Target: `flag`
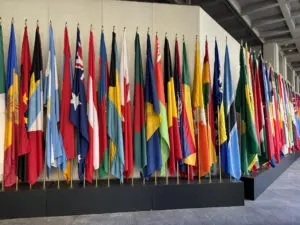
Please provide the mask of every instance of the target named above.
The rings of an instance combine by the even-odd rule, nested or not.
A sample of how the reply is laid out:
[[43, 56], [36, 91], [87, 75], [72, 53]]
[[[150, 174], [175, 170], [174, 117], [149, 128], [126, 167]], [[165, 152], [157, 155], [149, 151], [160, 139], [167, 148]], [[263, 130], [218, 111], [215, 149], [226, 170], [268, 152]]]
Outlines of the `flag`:
[[69, 43], [68, 30], [65, 26], [64, 33], [64, 39], [63, 62], [63, 70], [62, 93], [61, 108], [60, 121], [60, 130], [63, 142], [65, 152], [68, 159], [66, 169], [64, 172], [64, 176], [67, 182], [69, 182], [71, 178], [71, 173], [70, 169], [71, 165], [71, 160], [75, 157], [74, 134], [74, 127], [70, 119], [70, 103], [72, 95], [72, 64], [70, 48]]
[[210, 157], [207, 132], [207, 128], [206, 117], [205, 113], [203, 95], [202, 76], [200, 70], [200, 59], [198, 39], [196, 39], [195, 59], [194, 72], [194, 79], [192, 97], [192, 103], [194, 120], [195, 134], [196, 143], [197, 149], [197, 158], [198, 172], [198, 176], [204, 176], [210, 172]]
[[19, 104], [19, 120], [20, 124], [19, 129], [19, 142], [18, 157], [19, 155], [18, 162], [18, 178], [23, 182], [27, 181], [27, 174], [26, 167], [27, 169], [26, 160], [26, 155], [30, 150], [29, 142], [28, 137], [27, 131], [28, 111], [28, 105], [29, 83], [30, 72], [31, 66], [31, 62], [29, 44], [28, 38], [27, 25], [25, 25], [22, 44], [21, 61], [20, 87]]
[[235, 101], [237, 112], [241, 113], [240, 114], [241, 120], [241, 131], [240, 129], [241, 135], [241, 166], [242, 172], [248, 175], [248, 171], [251, 171], [253, 166], [256, 162], [256, 155], [258, 152], [258, 144], [256, 135], [256, 131], [254, 121], [254, 110], [253, 105], [251, 102], [253, 98], [252, 93], [249, 89], [250, 88], [249, 81], [249, 77], [246, 72], [246, 69], [244, 55], [244, 49], [241, 44], [240, 53], [240, 76], [237, 89], [236, 98], [236, 103]]
[[46, 153], [47, 173], [48, 177], [51, 171], [51, 167], [58, 167], [61, 171], [65, 171], [66, 167], [66, 156], [61, 135], [58, 129], [59, 115], [60, 115], [59, 108], [59, 99], [58, 80], [55, 49], [52, 25], [50, 23], [49, 34], [49, 44], [48, 61], [46, 70], [44, 94], [44, 104], [47, 105], [47, 114], [46, 137]]
[[124, 140], [124, 156], [125, 160], [124, 173], [125, 178], [130, 178], [133, 174], [134, 170], [133, 159], [133, 148], [132, 125], [131, 110], [130, 87], [129, 79], [128, 62], [127, 48], [126, 35], [126, 28], [123, 33], [123, 39], [121, 56], [120, 71], [120, 82], [121, 100], [122, 122], [122, 128]]
[[99, 114], [98, 119], [99, 117], [99, 124], [102, 126], [99, 126], [99, 140], [100, 156], [100, 160], [99, 177], [103, 177], [107, 175], [109, 170], [109, 156], [107, 138], [108, 140], [107, 131], [107, 118], [106, 114], [107, 110], [107, 97], [108, 81], [108, 77], [109, 75], [108, 66], [106, 48], [104, 34], [103, 30], [101, 34], [100, 53], [100, 74], [98, 90], [98, 95], [99, 107], [98, 105]]
[[39, 26], [37, 26], [36, 29], [34, 47], [33, 55], [29, 88], [29, 96], [28, 117], [28, 121], [27, 125], [29, 144], [31, 149], [29, 153], [27, 158], [28, 174], [28, 183], [33, 184], [37, 181], [43, 169], [44, 162], [44, 158], [43, 127], [44, 127], [43, 122], [43, 64], [41, 44], [39, 30]]
[[157, 91], [157, 95], [159, 103], [159, 109], [161, 121], [159, 125], [160, 147], [162, 163], [160, 174], [162, 176], [166, 176], [167, 161], [168, 161], [170, 153], [170, 145], [168, 129], [168, 125], [167, 114], [165, 96], [164, 84], [163, 80], [162, 65], [160, 49], [158, 37], [156, 34], [155, 53], [155, 76]]
[[6, 91], [6, 109], [5, 132], [5, 137], [4, 150], [5, 148], [4, 157], [4, 187], [10, 187], [16, 183], [17, 167], [18, 159], [16, 154], [18, 153], [18, 141], [19, 119], [19, 84], [17, 59], [16, 50], [16, 44], [14, 28], [14, 24], [11, 22], [11, 30], [10, 37], [8, 54], [7, 63]]
[[94, 170], [99, 170], [99, 163], [100, 159], [99, 154], [99, 132], [98, 115], [97, 102], [98, 104], [97, 95], [96, 79], [95, 70], [95, 63], [94, 42], [93, 33], [90, 29], [89, 47], [88, 66], [88, 72], [87, 103], [88, 126], [89, 138], [89, 149], [86, 161], [86, 178], [88, 182], [92, 183]]
[[209, 151], [209, 156], [210, 166], [217, 161], [216, 158], [216, 149], [215, 149], [217, 137], [215, 131], [217, 128], [215, 121], [218, 121], [213, 117], [215, 117], [216, 109], [214, 112], [214, 106], [213, 102], [214, 100], [212, 96], [212, 91], [210, 77], [210, 69], [209, 58], [208, 47], [208, 43], [206, 40], [205, 45], [205, 55], [203, 65], [203, 78], [202, 76], [203, 82], [203, 93], [204, 105], [206, 110], [207, 128], [208, 147]]
[[[192, 115], [191, 96], [191, 88], [189, 72], [187, 54], [186, 45], [184, 40], [183, 45], [183, 52], [182, 75], [182, 121], [181, 125], [182, 129], [181, 138], [181, 142], [183, 158], [183, 162], [190, 167], [192, 166], [196, 166], [196, 160], [197, 158], [195, 142], [193, 119]], [[189, 179], [193, 179], [193, 172], [194, 171], [190, 170], [190, 175]]]
[[274, 148], [274, 141], [272, 135], [271, 117], [270, 112], [270, 106], [269, 101], [270, 103], [269, 96], [269, 91], [267, 76], [268, 71], [267, 70], [266, 66], [263, 62], [262, 60], [262, 56], [260, 56], [259, 64], [260, 70], [261, 82], [264, 92], [262, 100], [263, 100], [264, 110], [264, 115], [266, 126], [266, 134], [267, 152], [266, 157], [268, 157], [268, 162], [272, 164], [271, 165], [273, 164]]
[[225, 172], [236, 179], [240, 179], [241, 175], [241, 167], [240, 158], [239, 143], [236, 117], [235, 100], [234, 102], [235, 95], [233, 87], [232, 80], [230, 64], [230, 59], [228, 50], [228, 46], [226, 45], [225, 53], [224, 72], [224, 88], [223, 97], [224, 101], [225, 121], [226, 125], [227, 143], [227, 154], [221, 155], [223, 168], [225, 169]]
[[146, 121], [146, 138], [147, 144], [146, 142], [147, 154], [147, 164], [145, 172], [145, 177], [149, 178], [152, 173], [162, 168], [162, 155], [160, 146], [160, 142], [159, 129], [162, 119], [160, 115], [160, 108], [156, 83], [153, 66], [151, 45], [149, 33], [147, 36], [147, 48], [146, 71], [145, 96]]
[[213, 94], [213, 98], [214, 106], [213, 104], [215, 115], [215, 121], [216, 127], [215, 125], [217, 136], [216, 134], [217, 140], [217, 148], [220, 149], [221, 159], [221, 163], [223, 167], [223, 168], [227, 174], [230, 174], [229, 166], [231, 166], [232, 165], [228, 165], [228, 152], [227, 135], [225, 122], [224, 107], [223, 99], [222, 82], [220, 76], [220, 68], [219, 55], [217, 42], [215, 39], [215, 46], [214, 69]]
[[253, 58], [252, 56], [253, 61], [254, 79], [253, 83], [255, 83], [255, 88], [254, 93], [256, 93], [256, 108], [258, 116], [258, 128], [260, 143], [259, 162], [262, 164], [268, 162], [267, 147], [266, 129], [264, 112], [263, 103], [263, 91], [261, 87], [263, 83], [262, 78], [262, 74], [260, 66], [259, 68], [259, 63], [257, 59], [256, 60], [256, 55], [254, 51], [253, 54]]
[[80, 31], [77, 27], [76, 51], [75, 60], [75, 70], [73, 78], [72, 91], [72, 96], [70, 104], [70, 119], [72, 123], [77, 130], [77, 144], [78, 166], [78, 172], [79, 178], [82, 182], [85, 173], [86, 161], [86, 157], [88, 153], [89, 147], [88, 121], [87, 117], [86, 106], [87, 106], [86, 99], [86, 95], [84, 81], [84, 71], [82, 53], [82, 49], [80, 37]]
[[[3, 137], [5, 136], [5, 74], [4, 57], [3, 40], [2, 25], [0, 22], [0, 125], [0, 136]], [[3, 179], [3, 175], [4, 151], [4, 138], [0, 138], [0, 176], [1, 181]]]
[[143, 173], [145, 168], [147, 164], [146, 138], [145, 121], [145, 114], [144, 105], [145, 107], [144, 98], [144, 81], [143, 74], [142, 59], [139, 34], [136, 32], [135, 43], [135, 71], [134, 69], [135, 75], [134, 101], [134, 121], [135, 119], [134, 126], [134, 162], [135, 168], [139, 169]]
[[110, 143], [109, 148], [110, 156], [111, 174], [120, 179], [123, 183], [124, 163], [124, 149], [123, 145], [122, 124], [121, 122], [122, 118], [121, 106], [120, 85], [120, 81], [118, 67], [118, 57], [116, 37], [116, 33], [113, 32], [112, 36], [112, 41], [111, 60], [109, 81], [108, 98], [108, 108], [107, 112], [108, 124], [108, 135], [110, 139]]
[[175, 93], [174, 79], [174, 75], [172, 71], [172, 66], [170, 52], [169, 43], [167, 38], [165, 38], [164, 53], [165, 58], [164, 63], [165, 88], [165, 94], [167, 97], [167, 113], [168, 125], [170, 145], [170, 154], [168, 162], [168, 166], [170, 175], [174, 175], [176, 168], [176, 162], [182, 159], [182, 154], [181, 147], [179, 130], [178, 123], [178, 116], [176, 100]]

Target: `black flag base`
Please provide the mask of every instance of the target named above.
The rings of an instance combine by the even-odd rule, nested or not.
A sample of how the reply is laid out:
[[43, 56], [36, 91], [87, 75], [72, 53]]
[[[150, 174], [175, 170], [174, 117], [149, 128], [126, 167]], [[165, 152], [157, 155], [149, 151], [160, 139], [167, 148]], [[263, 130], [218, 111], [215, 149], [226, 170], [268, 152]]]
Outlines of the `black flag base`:
[[270, 167], [271, 168], [263, 168], [259, 170], [256, 172], [252, 172], [252, 174], [248, 176], [244, 176], [240, 179], [244, 182], [244, 187], [245, 199], [252, 200], [254, 200], [268, 188], [288, 167], [294, 162], [295, 162], [300, 155], [300, 152], [297, 151], [295, 154], [289, 155], [281, 159], [280, 164], [276, 164], [274, 168]]
[[207, 179], [203, 179], [202, 183], [198, 184], [196, 179], [188, 184], [187, 180], [181, 180], [178, 185], [176, 177], [170, 177], [168, 186], [164, 183], [164, 178], [155, 185], [152, 179], [143, 184], [142, 178], [134, 180], [134, 186], [132, 186], [130, 181], [125, 180], [121, 186], [119, 180], [111, 180], [111, 187], [107, 187], [106, 180], [98, 180], [98, 188], [95, 188], [94, 181], [92, 185], [86, 182], [86, 187], [82, 189], [82, 185], [77, 181], [73, 181], [73, 188], [64, 182], [61, 182], [61, 187], [57, 190], [57, 181], [47, 182], [46, 190], [42, 189], [44, 183], [37, 183], [29, 190], [29, 184], [19, 184], [20, 187], [18, 192], [13, 189], [5, 189], [5, 191], [0, 193], [0, 219], [34, 217], [59, 216], [89, 214], [95, 214], [119, 212], [141, 211], [192, 208], [213, 207], [238, 206], [244, 206], [244, 186], [242, 182], [225, 179], [220, 184], [217, 178], [210, 183]]

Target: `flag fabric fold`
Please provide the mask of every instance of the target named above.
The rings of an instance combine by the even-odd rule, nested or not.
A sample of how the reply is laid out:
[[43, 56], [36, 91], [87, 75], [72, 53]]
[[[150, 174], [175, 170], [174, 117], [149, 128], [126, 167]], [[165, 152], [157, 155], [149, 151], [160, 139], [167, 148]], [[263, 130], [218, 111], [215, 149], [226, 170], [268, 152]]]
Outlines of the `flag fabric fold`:
[[147, 144], [146, 142], [147, 154], [147, 164], [145, 172], [145, 177], [148, 178], [152, 175], [151, 174], [162, 168], [162, 154], [160, 146], [161, 140], [159, 134], [159, 129], [161, 122], [160, 110], [160, 106], [157, 89], [155, 76], [154, 72], [152, 56], [151, 43], [149, 33], [147, 36], [147, 48], [146, 71], [145, 94], [146, 125], [146, 138]]
[[223, 95], [222, 86], [222, 82], [220, 76], [220, 68], [219, 53], [218, 48], [217, 41], [215, 41], [215, 57], [214, 68], [213, 95], [212, 93], [213, 98], [214, 106], [213, 104], [215, 119], [215, 126], [216, 134], [217, 140], [216, 138], [217, 147], [220, 151], [221, 157], [221, 163], [227, 174], [229, 172], [228, 163], [228, 152], [227, 135], [225, 121], [224, 108]]
[[126, 36], [126, 28], [123, 33], [123, 39], [121, 56], [120, 69], [120, 82], [121, 100], [122, 122], [122, 127], [124, 142], [124, 157], [125, 161], [124, 170], [124, 175], [127, 180], [132, 176], [134, 171], [133, 158], [133, 147], [132, 126], [131, 109], [130, 86], [129, 78], [128, 63], [127, 47]]
[[103, 30], [101, 34], [100, 49], [100, 62], [99, 60], [100, 68], [100, 73], [98, 89], [98, 97], [99, 105], [98, 107], [99, 113], [98, 117], [100, 126], [99, 127], [99, 143], [100, 157], [100, 161], [99, 176], [102, 177], [108, 175], [109, 169], [109, 156], [108, 145], [107, 122], [107, 118], [106, 114], [107, 110], [107, 100], [108, 80], [109, 72], [107, 59], [107, 55], [105, 41], [104, 33]]
[[166, 176], [167, 170], [166, 171], [167, 166], [166, 166], [169, 158], [170, 152], [170, 145], [168, 129], [167, 110], [166, 105], [165, 94], [163, 78], [162, 65], [162, 60], [158, 36], [156, 34], [155, 43], [155, 66], [154, 70], [157, 90], [157, 95], [159, 103], [160, 115], [161, 121], [159, 126], [160, 146], [162, 165], [160, 171], [160, 175], [162, 176]]
[[5, 126], [4, 149], [4, 187], [10, 187], [16, 183], [18, 156], [17, 158], [18, 148], [19, 116], [19, 80], [17, 59], [16, 50], [16, 43], [15, 36], [14, 25], [12, 22], [11, 27], [9, 46], [7, 62], [6, 92], [6, 115]]
[[200, 61], [199, 46], [198, 39], [196, 39], [195, 57], [194, 68], [194, 77], [192, 97], [192, 102], [194, 122], [195, 134], [197, 154], [197, 167], [198, 165], [197, 172], [198, 176], [202, 176], [207, 175], [210, 171], [210, 154], [208, 144], [207, 127], [205, 111], [204, 104], [203, 95], [202, 76], [200, 70]]
[[116, 37], [116, 33], [113, 31], [112, 38], [112, 43], [111, 58], [110, 71], [109, 82], [107, 110], [108, 126], [108, 135], [110, 139], [109, 150], [110, 156], [111, 174], [119, 179], [123, 182], [124, 164], [124, 152], [122, 128], [122, 121], [121, 103], [120, 82], [118, 62], [118, 57]]
[[95, 63], [94, 42], [93, 33], [91, 29], [90, 33], [89, 44], [88, 68], [88, 72], [87, 103], [88, 126], [89, 136], [89, 149], [86, 161], [86, 178], [88, 182], [92, 183], [94, 170], [99, 170], [99, 163], [100, 159], [99, 152], [99, 130], [98, 115], [98, 111], [97, 102], [98, 104], [97, 93], [96, 79], [95, 70]]
[[223, 96], [225, 116], [226, 129], [227, 139], [227, 153], [221, 155], [222, 159], [222, 165], [226, 173], [236, 179], [240, 179], [241, 175], [241, 168], [240, 157], [239, 144], [237, 124], [236, 116], [235, 101], [235, 97], [231, 73], [230, 63], [230, 59], [228, 50], [228, 46], [226, 45], [225, 53], [224, 72], [224, 89]]
[[87, 108], [86, 95], [84, 81], [84, 71], [82, 53], [82, 47], [80, 37], [80, 31], [77, 27], [76, 51], [75, 60], [75, 70], [73, 78], [72, 89], [72, 98], [70, 104], [70, 119], [77, 131], [77, 145], [78, 167], [78, 174], [80, 181], [83, 181], [85, 172], [86, 162], [86, 157], [88, 153], [89, 147], [88, 119], [86, 109]]
[[71, 159], [75, 158], [74, 131], [74, 127], [70, 119], [70, 103], [72, 96], [72, 64], [70, 48], [69, 42], [68, 31], [67, 27], [65, 27], [64, 32], [64, 39], [63, 62], [63, 74], [62, 89], [62, 93], [60, 121], [60, 130], [63, 142], [63, 144], [67, 159], [68, 159], [66, 169], [64, 172], [64, 176], [67, 182], [69, 182], [71, 178], [71, 170], [70, 172], [71, 164]]
[[144, 106], [145, 108], [144, 95], [144, 80], [143, 76], [142, 57], [140, 45], [140, 40], [139, 35], [140, 34], [136, 33], [135, 42], [135, 77], [134, 100], [134, 121], [135, 119], [134, 125], [134, 162], [135, 168], [139, 169], [141, 173], [144, 173], [144, 170], [147, 164], [146, 136], [145, 123], [145, 111]]
[[165, 38], [164, 53], [165, 58], [164, 59], [164, 66], [165, 88], [165, 94], [167, 97], [167, 110], [168, 128], [169, 132], [170, 150], [170, 154], [168, 162], [168, 166], [170, 175], [174, 175], [175, 174], [177, 162], [182, 159], [182, 154], [181, 147], [179, 130], [178, 123], [178, 111], [177, 107], [175, 94], [174, 75], [172, 71], [172, 66], [170, 53], [169, 42], [167, 38]]
[[26, 158], [27, 158], [26, 154], [30, 151], [27, 129], [28, 115], [28, 110], [29, 78], [30, 76], [31, 62], [29, 44], [27, 26], [25, 26], [22, 44], [21, 61], [20, 87], [19, 106], [19, 120], [20, 124], [19, 129], [19, 140], [18, 157], [19, 155], [18, 162], [18, 179], [23, 182], [27, 181], [27, 171]]
[[46, 153], [47, 173], [48, 177], [51, 172], [51, 167], [55, 167], [59, 168], [63, 172], [66, 168], [66, 156], [61, 135], [58, 129], [59, 115], [60, 115], [59, 102], [58, 78], [57, 71], [56, 58], [53, 33], [52, 25], [50, 23], [49, 34], [49, 44], [48, 61], [46, 70], [44, 94], [44, 103], [47, 107], [47, 114], [46, 137]]
[[214, 99], [212, 95], [211, 80], [210, 69], [209, 56], [208, 47], [208, 43], [206, 39], [205, 46], [205, 53], [203, 65], [202, 79], [203, 87], [203, 96], [205, 109], [206, 113], [207, 127], [207, 132], [208, 144], [209, 156], [210, 168], [214, 162], [215, 164], [217, 160], [216, 157], [216, 144], [217, 136], [215, 131], [217, 130], [217, 123], [216, 125], [217, 120], [218, 119], [214, 118], [217, 111], [217, 109], [214, 109]]
[[184, 165], [188, 165], [181, 169], [182, 172], [187, 173], [189, 169], [189, 179], [192, 180], [193, 178], [193, 172], [192, 167], [196, 166], [196, 162], [197, 158], [195, 142], [193, 118], [192, 114], [191, 97], [191, 88], [189, 71], [188, 64], [186, 45], [185, 40], [183, 43], [183, 53], [182, 72], [182, 76], [181, 80], [182, 84], [181, 88], [182, 94], [182, 109], [180, 129], [183, 160]]
[[244, 49], [241, 44], [240, 53], [240, 76], [237, 89], [235, 106], [236, 104], [236, 110], [240, 113], [241, 121], [240, 128], [241, 136], [241, 169], [244, 174], [248, 175], [254, 165], [256, 161], [256, 156], [258, 152], [258, 145], [255, 126], [254, 121], [255, 121], [254, 114], [254, 104], [252, 104], [253, 97], [252, 93], [249, 89], [251, 88], [249, 81], [250, 81], [249, 76], [247, 73], [244, 55]]
[[44, 128], [43, 119], [43, 64], [41, 44], [39, 29], [37, 25], [35, 36], [34, 48], [33, 55], [29, 88], [29, 96], [28, 117], [28, 121], [27, 125], [28, 133], [29, 144], [31, 149], [29, 153], [27, 158], [28, 172], [28, 184], [35, 184], [43, 169], [44, 165], [44, 154], [43, 131], [43, 126]]

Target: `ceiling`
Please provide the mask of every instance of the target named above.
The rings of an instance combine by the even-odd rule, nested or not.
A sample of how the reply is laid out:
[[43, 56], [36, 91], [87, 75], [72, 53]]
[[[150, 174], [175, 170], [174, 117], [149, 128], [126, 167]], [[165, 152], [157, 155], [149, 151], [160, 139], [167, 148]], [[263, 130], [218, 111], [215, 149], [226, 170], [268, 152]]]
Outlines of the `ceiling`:
[[238, 41], [243, 40], [250, 46], [262, 48], [262, 44], [268, 42], [276, 42], [279, 44], [282, 54], [287, 57], [288, 65], [297, 72], [297, 75], [300, 75], [300, 0], [132, 0], [137, 1], [163, 3], [182, 4], [199, 5], [226, 30]]

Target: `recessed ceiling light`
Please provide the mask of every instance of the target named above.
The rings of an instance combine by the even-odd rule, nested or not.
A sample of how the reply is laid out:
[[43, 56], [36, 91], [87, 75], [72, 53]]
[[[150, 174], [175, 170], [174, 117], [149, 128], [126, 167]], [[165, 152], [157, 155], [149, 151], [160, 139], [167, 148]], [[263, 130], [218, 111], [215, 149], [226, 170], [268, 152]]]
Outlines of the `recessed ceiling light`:
[[294, 50], [290, 49], [287, 51], [291, 52]]

